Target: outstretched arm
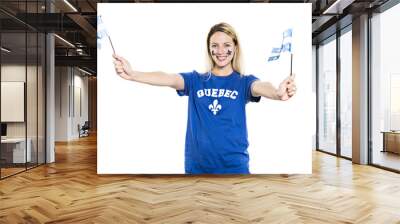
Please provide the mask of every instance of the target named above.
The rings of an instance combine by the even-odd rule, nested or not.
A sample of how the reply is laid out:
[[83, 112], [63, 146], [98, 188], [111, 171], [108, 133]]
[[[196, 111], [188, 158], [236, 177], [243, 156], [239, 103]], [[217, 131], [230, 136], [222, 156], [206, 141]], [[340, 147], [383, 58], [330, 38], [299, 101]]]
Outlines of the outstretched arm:
[[296, 90], [296, 85], [294, 79], [294, 75], [292, 75], [287, 78], [281, 82], [278, 88], [275, 88], [270, 82], [254, 81], [251, 87], [251, 92], [253, 96], [257, 97], [258, 96], [262, 96], [270, 99], [277, 100], [282, 100], [284, 101], [289, 99], [295, 94]]
[[132, 70], [129, 62], [124, 58], [120, 56], [113, 55], [115, 68], [117, 74], [121, 77], [127, 80], [148, 84], [156, 86], [167, 86], [173, 88], [177, 90], [184, 90], [184, 81], [181, 75], [177, 74], [170, 74], [162, 72], [141, 72]]

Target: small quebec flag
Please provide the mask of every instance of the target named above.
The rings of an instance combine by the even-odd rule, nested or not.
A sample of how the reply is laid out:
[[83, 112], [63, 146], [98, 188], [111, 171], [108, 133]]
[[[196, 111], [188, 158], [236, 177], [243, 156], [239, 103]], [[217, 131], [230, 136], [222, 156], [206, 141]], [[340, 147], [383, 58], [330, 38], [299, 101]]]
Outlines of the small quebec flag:
[[108, 33], [105, 25], [101, 17], [101, 15], [98, 15], [97, 18], [97, 48], [100, 49], [101, 49], [102, 44], [104, 44], [104, 41], [107, 37], [109, 41], [113, 50], [113, 51], [115, 55], [115, 51], [110, 37]]
[[273, 48], [271, 54], [271, 55], [268, 59], [268, 61], [273, 61], [279, 59], [281, 51], [282, 48]]
[[268, 62], [276, 60], [280, 59], [279, 58], [281, 53], [286, 51], [290, 53], [292, 52], [292, 30], [291, 28], [283, 32], [283, 37], [281, 45], [279, 48], [273, 48], [270, 57], [268, 58]]
[[107, 35], [107, 31], [100, 15], [98, 15], [97, 18], [97, 48], [100, 49], [101, 49], [101, 46], [104, 39]]

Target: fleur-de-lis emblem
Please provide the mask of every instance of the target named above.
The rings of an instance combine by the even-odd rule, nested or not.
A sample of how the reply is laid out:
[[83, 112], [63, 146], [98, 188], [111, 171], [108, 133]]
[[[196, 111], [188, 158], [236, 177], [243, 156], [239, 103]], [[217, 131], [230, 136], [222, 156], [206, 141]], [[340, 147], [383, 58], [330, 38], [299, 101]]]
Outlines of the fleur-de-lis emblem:
[[216, 115], [218, 111], [222, 109], [222, 107], [219, 103], [218, 105], [218, 101], [219, 100], [215, 99], [212, 104], [210, 104], [208, 108], [212, 111], [214, 115]]

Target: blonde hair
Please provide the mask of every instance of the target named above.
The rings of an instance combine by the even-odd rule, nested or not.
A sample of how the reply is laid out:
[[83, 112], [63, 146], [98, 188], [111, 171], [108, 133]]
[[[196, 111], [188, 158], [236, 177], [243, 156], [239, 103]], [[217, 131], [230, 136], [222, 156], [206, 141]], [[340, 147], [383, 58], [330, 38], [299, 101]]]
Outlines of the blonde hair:
[[238, 37], [235, 31], [231, 25], [222, 22], [213, 26], [210, 30], [207, 36], [207, 46], [208, 60], [211, 70], [215, 65], [215, 63], [212, 57], [210, 49], [210, 39], [213, 34], [217, 32], [222, 32], [226, 34], [231, 37], [234, 43], [235, 47], [235, 52], [231, 63], [232, 63], [233, 70], [237, 72], [242, 75], [241, 60], [241, 52]]

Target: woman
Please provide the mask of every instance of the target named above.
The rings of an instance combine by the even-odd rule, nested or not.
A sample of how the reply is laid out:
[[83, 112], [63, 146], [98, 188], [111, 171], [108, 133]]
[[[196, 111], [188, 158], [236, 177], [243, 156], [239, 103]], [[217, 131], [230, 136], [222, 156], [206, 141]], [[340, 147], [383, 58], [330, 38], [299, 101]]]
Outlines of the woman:
[[159, 86], [168, 86], [175, 89], [180, 96], [188, 96], [188, 117], [185, 150], [185, 173], [190, 174], [249, 174], [249, 156], [247, 150], [248, 146], [245, 107], [247, 102], [259, 102], [261, 97], [277, 100], [287, 100], [295, 94], [296, 88], [293, 76], [286, 78], [277, 89], [269, 82], [262, 82], [252, 75], [242, 75], [240, 65], [240, 45], [235, 31], [229, 24], [220, 23], [213, 26], [210, 30], [207, 37], [207, 46], [211, 67], [208, 73], [200, 74], [195, 71], [187, 73], [169, 74], [162, 72], [144, 72], [134, 71], [127, 60], [114, 54], [116, 73], [124, 79]]

